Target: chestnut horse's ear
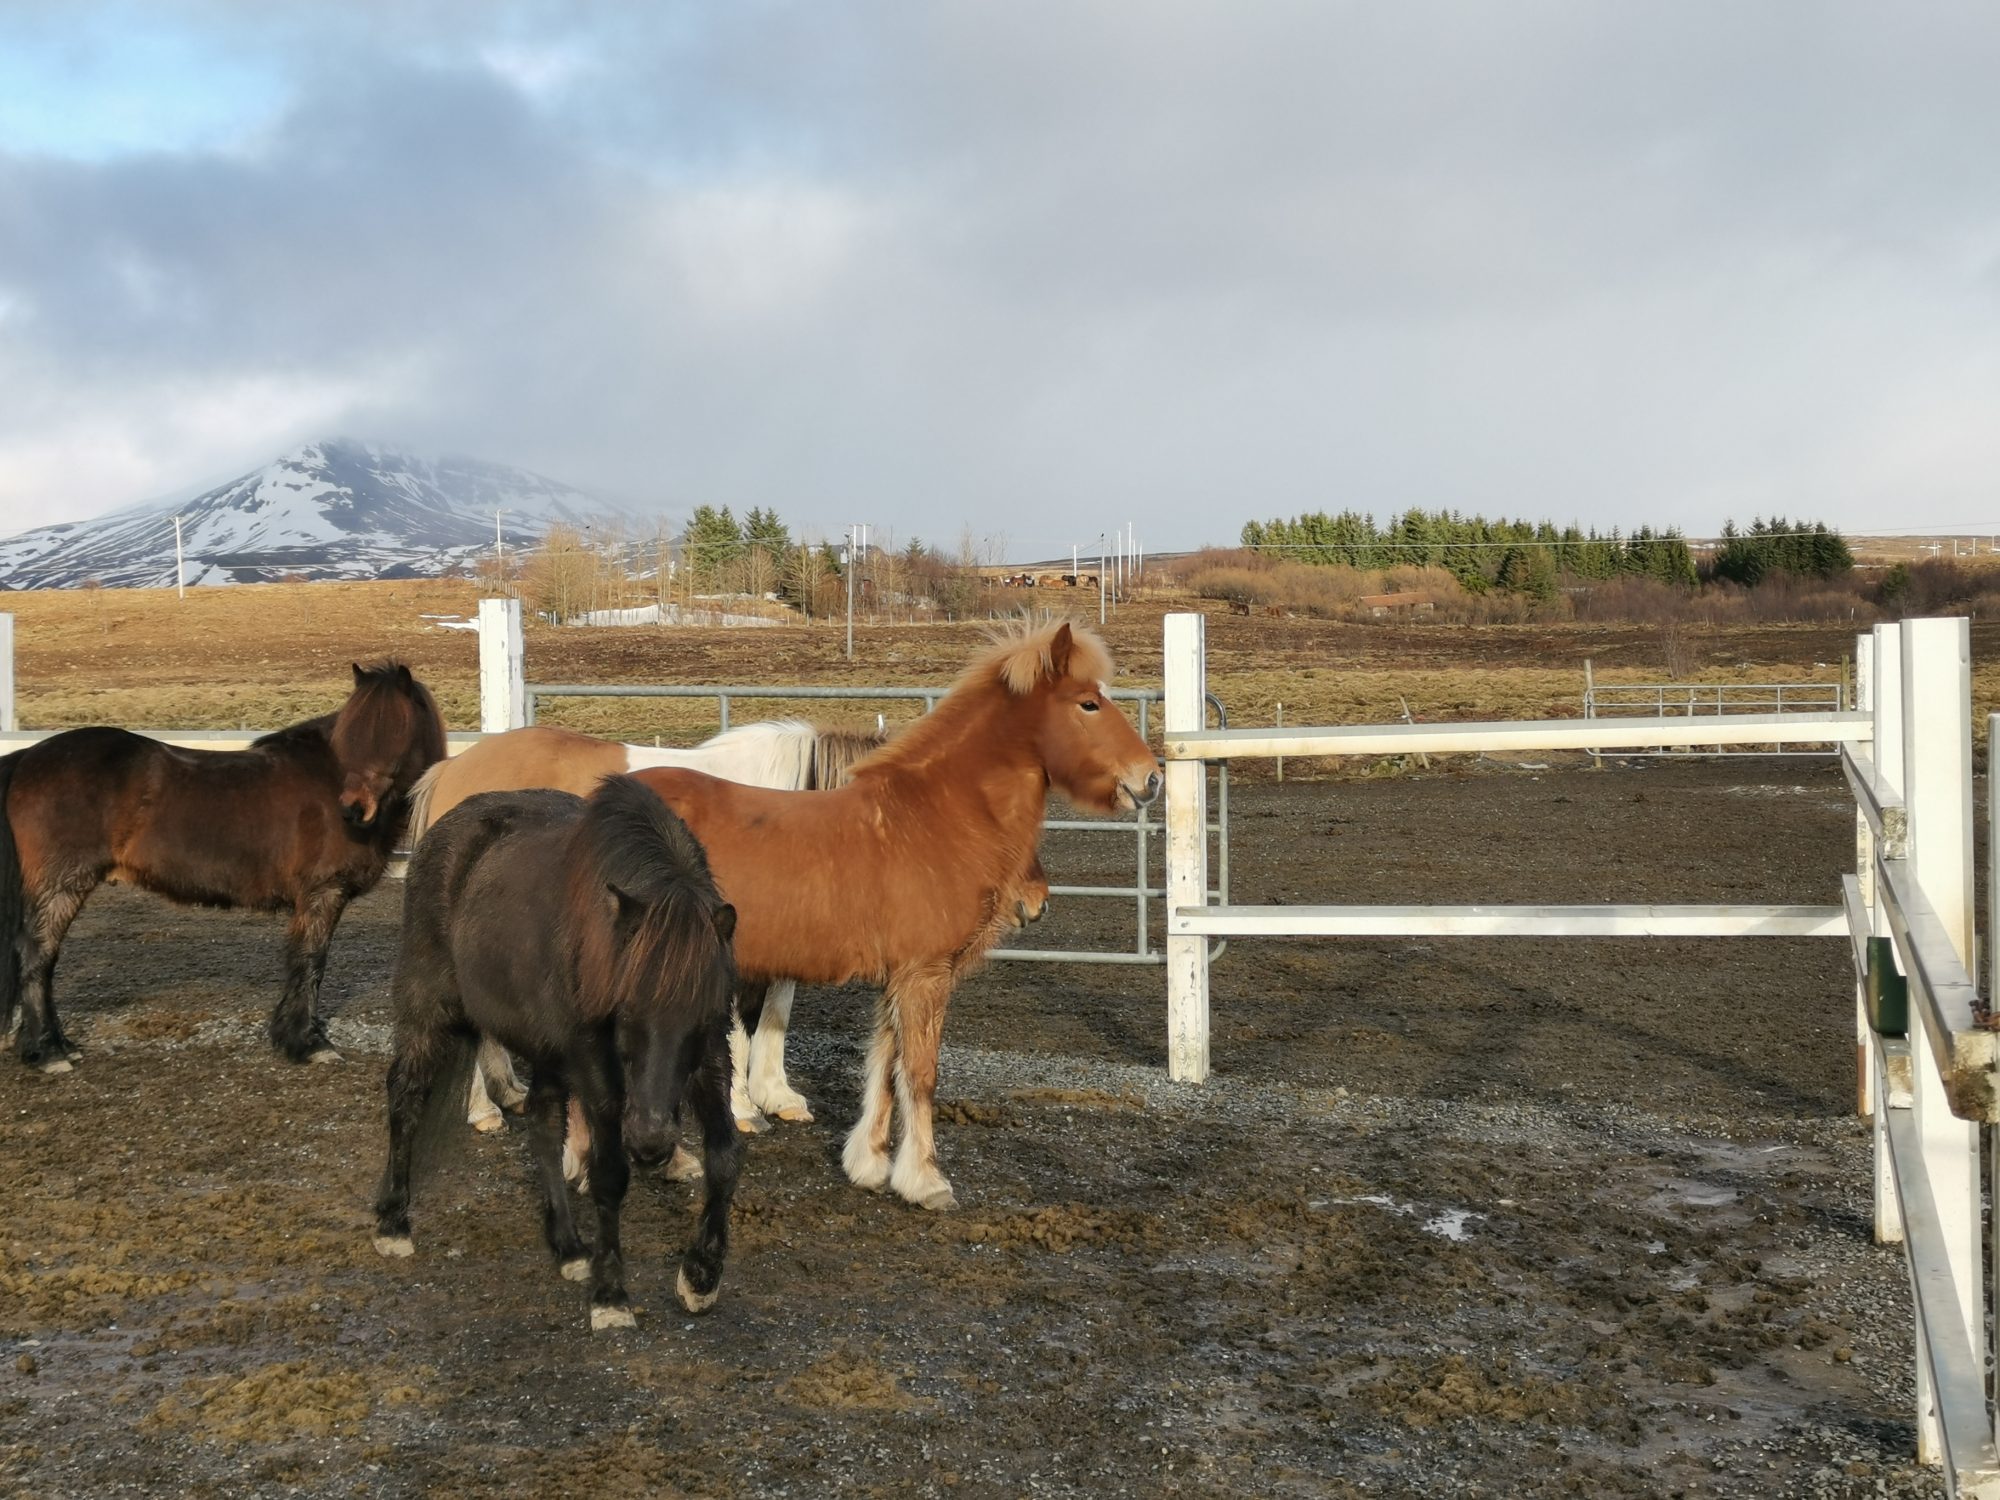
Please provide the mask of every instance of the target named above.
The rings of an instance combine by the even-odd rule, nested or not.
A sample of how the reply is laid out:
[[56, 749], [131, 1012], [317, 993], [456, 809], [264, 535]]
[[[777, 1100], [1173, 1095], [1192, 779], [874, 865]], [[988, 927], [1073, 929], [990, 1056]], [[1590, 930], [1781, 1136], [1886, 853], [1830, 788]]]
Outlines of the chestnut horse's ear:
[[1052, 677], [1059, 679], [1067, 676], [1074, 643], [1070, 624], [1065, 622], [1051, 639], [1048, 653]]
[[717, 935], [723, 943], [733, 943], [737, 922], [737, 913], [733, 905], [725, 902], [714, 913], [713, 924]]

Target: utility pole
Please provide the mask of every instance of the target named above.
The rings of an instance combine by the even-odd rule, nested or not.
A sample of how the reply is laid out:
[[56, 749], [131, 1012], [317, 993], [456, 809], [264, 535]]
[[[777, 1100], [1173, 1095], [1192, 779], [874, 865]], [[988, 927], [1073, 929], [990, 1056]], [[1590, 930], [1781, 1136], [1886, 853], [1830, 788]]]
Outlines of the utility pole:
[[496, 509], [494, 513], [496, 526], [495, 536], [496, 542], [496, 583], [505, 586], [504, 547], [501, 526], [501, 519], [505, 509]]
[[184, 600], [185, 594], [183, 553], [182, 546], [182, 531], [183, 517], [177, 513], [172, 519], [175, 533], [177, 585], [177, 597]]
[[1100, 553], [1098, 578], [1100, 613], [1100, 626], [1106, 623], [1106, 595], [1107, 591], [1106, 570], [1106, 551], [1104, 534], [1100, 534]]
[[858, 565], [857, 548], [858, 525], [851, 523], [848, 529], [847, 546], [843, 554], [843, 570], [846, 576], [846, 659], [853, 660], [853, 614], [855, 573]]

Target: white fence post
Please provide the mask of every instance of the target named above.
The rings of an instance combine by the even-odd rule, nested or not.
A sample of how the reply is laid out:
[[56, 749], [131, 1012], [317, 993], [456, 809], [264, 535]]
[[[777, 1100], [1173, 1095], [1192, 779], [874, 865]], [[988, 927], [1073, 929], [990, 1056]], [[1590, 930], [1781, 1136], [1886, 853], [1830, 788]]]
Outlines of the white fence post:
[[[1870, 651], [1873, 733], [1871, 750], [1877, 775], [1883, 784], [1900, 794], [1905, 790], [1903, 725], [1904, 709], [1901, 625], [1890, 624], [1874, 626]], [[1904, 1234], [1885, 1113], [1878, 1112], [1874, 1122], [1875, 1239], [1880, 1244], [1902, 1243]], [[1890, 937], [1889, 924], [1878, 893], [1873, 893], [1877, 897], [1871, 904], [1872, 936], [1886, 940]]]
[[14, 618], [13, 613], [0, 613], [0, 731], [12, 732], [18, 729], [15, 695]]
[[[1969, 622], [1962, 618], [1913, 620], [1902, 623], [1903, 781], [1909, 828], [1911, 874], [1940, 919], [1962, 963], [1970, 973], [1974, 962]], [[1913, 1121], [1968, 1346], [1977, 1362], [1985, 1350], [1978, 1125], [1953, 1115], [1927, 1027], [1917, 1023], [1909, 1027], [1913, 1077]], [[1920, 1460], [1936, 1463], [1945, 1460], [1928, 1363], [1920, 1352], [1918, 1374]], [[1919, 1320], [1919, 1347], [1925, 1341]]]
[[496, 598], [479, 600], [480, 728], [483, 733], [498, 733], [526, 725], [525, 677], [521, 606], [519, 599]]
[[[1206, 765], [1202, 760], [1167, 760], [1165, 780], [1167, 828], [1166, 869], [1169, 1078], [1200, 1083], [1209, 1073], [1209, 952], [1207, 936], [1174, 934], [1173, 917], [1181, 908], [1205, 906], [1208, 892]], [[1198, 613], [1167, 614], [1164, 624], [1164, 735], [1201, 731], [1205, 724], [1205, 619]]]
[[[1865, 975], [1857, 977], [1856, 996], [1858, 1114], [1866, 1119], [1874, 1114], [1875, 1082], [1875, 1052], [1866, 1003], [1867, 986]], [[1872, 912], [1874, 905], [1874, 841], [1867, 815], [1856, 805], [1856, 881], [1864, 908]], [[1857, 636], [1854, 663], [1854, 708], [1865, 711], [1873, 707], [1872, 687], [1873, 637], [1865, 634]]]

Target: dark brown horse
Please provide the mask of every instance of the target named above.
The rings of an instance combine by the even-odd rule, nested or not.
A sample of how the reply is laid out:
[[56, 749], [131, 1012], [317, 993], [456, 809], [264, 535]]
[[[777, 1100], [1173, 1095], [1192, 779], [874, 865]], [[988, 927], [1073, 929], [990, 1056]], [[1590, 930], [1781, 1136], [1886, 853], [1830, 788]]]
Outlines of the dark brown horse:
[[139, 886], [184, 904], [290, 911], [284, 989], [270, 1020], [271, 1043], [291, 1061], [336, 1060], [316, 1008], [328, 944], [347, 903], [379, 882], [399, 832], [408, 791], [445, 750], [444, 725], [429, 691], [401, 664], [353, 668], [355, 688], [340, 711], [263, 736], [243, 751], [189, 751], [108, 726], [70, 730], [0, 759], [0, 978], [0, 1017], [19, 1018], [18, 1051], [23, 1062], [48, 1072], [67, 1072], [78, 1053], [59, 1023], [50, 987], [64, 933], [92, 891], [107, 878]]
[[[683, 1307], [698, 1313], [715, 1302], [726, 1250], [728, 1212], [744, 1150], [728, 1104], [734, 910], [718, 896], [701, 847], [676, 816], [628, 776], [607, 777], [587, 801], [551, 790], [485, 793], [471, 797], [436, 823], [411, 860], [393, 995], [395, 1050], [388, 1077], [389, 1157], [377, 1202], [376, 1250], [390, 1258], [413, 1255], [408, 1208], [413, 1145], [429, 1096], [478, 1033], [528, 1059], [545, 1237], [566, 1278], [589, 1279], [592, 1329], [632, 1326], [623, 1275], [618, 1220], [629, 1177], [626, 1150], [644, 1166], [664, 1161], [673, 1142], [673, 1113], [683, 1091], [703, 1130], [707, 1191], [697, 1231], [682, 1260], [677, 1289]], [[572, 1218], [559, 1158], [565, 1097], [574, 1094], [593, 1132], [588, 1178], [599, 1224], [595, 1252], [587, 1259]]]

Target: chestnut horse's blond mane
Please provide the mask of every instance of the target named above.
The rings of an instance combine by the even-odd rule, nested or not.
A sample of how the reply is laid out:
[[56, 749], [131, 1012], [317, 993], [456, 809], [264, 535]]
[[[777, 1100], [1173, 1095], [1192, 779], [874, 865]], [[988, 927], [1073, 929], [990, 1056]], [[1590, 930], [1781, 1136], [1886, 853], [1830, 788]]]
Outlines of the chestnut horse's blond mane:
[[1067, 625], [1070, 632], [1070, 650], [1064, 675], [1073, 680], [1094, 684], [1108, 681], [1113, 673], [1113, 660], [1103, 642], [1091, 631], [1060, 619], [1038, 623], [1023, 621], [1000, 627], [992, 635], [992, 646], [969, 664], [935, 708], [854, 767], [855, 776], [893, 766], [921, 763], [942, 752], [961, 731], [968, 717], [997, 698], [1027, 696], [1045, 676], [1055, 674], [1054, 641]]

